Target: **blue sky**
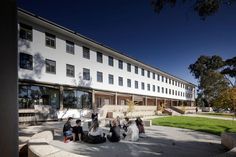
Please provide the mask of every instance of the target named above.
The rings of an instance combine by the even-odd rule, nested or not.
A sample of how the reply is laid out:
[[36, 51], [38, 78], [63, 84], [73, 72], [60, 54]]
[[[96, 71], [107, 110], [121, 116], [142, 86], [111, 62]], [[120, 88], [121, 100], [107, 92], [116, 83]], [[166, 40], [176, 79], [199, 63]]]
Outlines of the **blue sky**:
[[189, 64], [194, 63], [200, 55], [219, 55], [225, 59], [236, 56], [236, 3], [232, 6], [228, 8], [224, 7], [214, 16], [208, 17], [206, 21], [202, 21], [191, 8], [191, 3], [187, 3], [183, 5], [178, 4], [172, 9], [166, 8], [159, 15], [154, 12], [149, 0], [120, 0], [116, 1], [106, 0], [78, 0], [74, 1], [70, 0], [63, 0], [59, 1], [53, 0], [18, 0], [18, 6], [21, 8], [59, 24], [106, 45], [148, 64], [161, 69], [176, 76], [196, 84], [198, 83], [189, 72], [188, 68]]

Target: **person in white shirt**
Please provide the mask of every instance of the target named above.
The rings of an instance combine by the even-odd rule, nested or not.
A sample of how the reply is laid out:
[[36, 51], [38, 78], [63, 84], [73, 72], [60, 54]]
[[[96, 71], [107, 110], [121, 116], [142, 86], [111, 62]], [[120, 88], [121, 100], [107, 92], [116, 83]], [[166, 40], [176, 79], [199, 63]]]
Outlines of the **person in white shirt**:
[[89, 131], [87, 139], [84, 141], [86, 142], [95, 144], [102, 143], [106, 142], [105, 133], [104, 134], [102, 130], [99, 126], [99, 125], [98, 121], [94, 121], [93, 125], [92, 126]]
[[139, 130], [135, 122], [133, 121], [129, 123], [132, 123], [128, 126], [126, 135], [124, 140], [131, 141], [138, 141], [139, 137]]

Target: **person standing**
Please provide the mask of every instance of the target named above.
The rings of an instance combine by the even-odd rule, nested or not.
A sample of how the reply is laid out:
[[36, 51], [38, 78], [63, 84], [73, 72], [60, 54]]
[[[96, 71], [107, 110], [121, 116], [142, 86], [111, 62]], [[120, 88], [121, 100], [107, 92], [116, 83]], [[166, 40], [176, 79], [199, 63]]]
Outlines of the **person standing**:
[[98, 121], [98, 114], [94, 108], [92, 115], [91, 116], [92, 122]]

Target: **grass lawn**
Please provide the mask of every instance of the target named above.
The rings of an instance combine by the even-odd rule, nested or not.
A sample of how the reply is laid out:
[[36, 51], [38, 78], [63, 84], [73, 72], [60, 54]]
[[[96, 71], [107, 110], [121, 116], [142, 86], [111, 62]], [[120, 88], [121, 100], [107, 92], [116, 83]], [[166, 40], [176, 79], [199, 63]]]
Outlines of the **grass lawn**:
[[219, 113], [205, 112], [201, 112], [203, 113], [198, 113], [199, 115], [203, 115], [214, 116], [218, 116], [222, 117], [233, 118], [234, 114], [230, 113]]
[[153, 125], [169, 126], [171, 127], [184, 128], [199, 131], [210, 133], [217, 135], [221, 135], [222, 132], [232, 132], [236, 133], [236, 121], [226, 120], [214, 119], [198, 117], [177, 116], [176, 116], [172, 116], [170, 117], [166, 117], [153, 119], [152, 122]]

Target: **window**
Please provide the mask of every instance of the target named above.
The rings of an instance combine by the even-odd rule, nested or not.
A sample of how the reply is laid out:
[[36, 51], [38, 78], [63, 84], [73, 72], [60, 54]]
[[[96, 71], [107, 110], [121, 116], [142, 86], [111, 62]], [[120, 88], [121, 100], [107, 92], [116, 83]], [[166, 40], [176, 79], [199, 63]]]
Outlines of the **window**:
[[183, 91], [183, 96], [184, 98], [185, 94]]
[[168, 94], [168, 89], [166, 87], [165, 93]]
[[145, 74], [144, 69], [142, 69], [142, 73], [141, 73], [143, 77], [145, 75], [144, 72]]
[[180, 87], [180, 83], [178, 81], [178, 87]]
[[164, 87], [162, 87], [162, 93], [164, 93]]
[[169, 93], [171, 96], [171, 89], [169, 89]]
[[131, 87], [131, 79], [127, 79], [127, 87]]
[[141, 87], [143, 91], [145, 89], [145, 85], [143, 81], [141, 84], [142, 87]]
[[150, 77], [150, 71], [147, 71], [147, 75], [149, 79]]
[[172, 80], [172, 84], [173, 86], [175, 81], [173, 80]]
[[130, 72], [131, 72], [131, 64], [129, 63], [127, 63], [127, 71]]
[[97, 70], [97, 82], [103, 82], [103, 73], [102, 72], [98, 72]]
[[113, 66], [114, 65], [113, 60], [114, 60], [113, 57], [109, 56], [108, 58], [108, 62], [110, 66]]
[[90, 80], [90, 70], [85, 68], [83, 68], [83, 80]]
[[150, 84], [147, 84], [147, 88], [149, 92], [150, 90]]
[[23, 39], [31, 41], [33, 40], [32, 35], [32, 27], [24, 24], [22, 23], [20, 23], [20, 29], [19, 36], [22, 40]]
[[160, 88], [161, 87], [157, 86], [157, 92], [160, 93]]
[[180, 92], [178, 90], [178, 96], [180, 96]]
[[67, 53], [74, 54], [74, 43], [70, 41], [66, 41], [66, 51]]
[[168, 78], [166, 76], [166, 83], [168, 83]]
[[51, 60], [47, 59], [46, 59], [45, 63], [46, 61], [46, 72], [49, 73], [56, 74], [56, 61]]
[[171, 84], [171, 79], [169, 79], [169, 84]]
[[74, 77], [75, 73], [75, 70], [74, 65], [72, 65], [66, 64], [66, 75], [70, 77]]
[[175, 90], [175, 94], [177, 97], [177, 90]]
[[135, 66], [135, 74], [138, 74], [138, 66]]
[[119, 60], [118, 63], [119, 61], [118, 65], [119, 63], [118, 67], [119, 65], [119, 69], [123, 69], [123, 61]]
[[164, 76], [162, 76], [162, 82], [164, 82]]
[[158, 73], [157, 76], [158, 81], [160, 81], [160, 75]]
[[138, 81], [135, 81], [135, 88], [138, 89]]
[[83, 58], [90, 59], [90, 49], [86, 47], [83, 46]]
[[53, 48], [56, 48], [56, 36], [52, 34], [48, 33], [45, 33], [45, 38], [46, 46]]
[[103, 54], [99, 52], [97, 52], [97, 62], [103, 63]]
[[33, 70], [33, 59], [32, 55], [27, 54], [23, 53], [20, 53], [20, 68], [24, 69]]
[[175, 86], [177, 86], [177, 81], [175, 81]]
[[123, 78], [121, 77], [118, 78], [119, 86], [123, 86]]
[[174, 90], [172, 90], [172, 95], [174, 95]]
[[155, 73], [153, 73], [153, 79], [155, 79]]
[[109, 83], [110, 84], [114, 84], [114, 76], [110, 74], [108, 75]]
[[153, 85], [153, 92], [155, 92], [155, 85]]

